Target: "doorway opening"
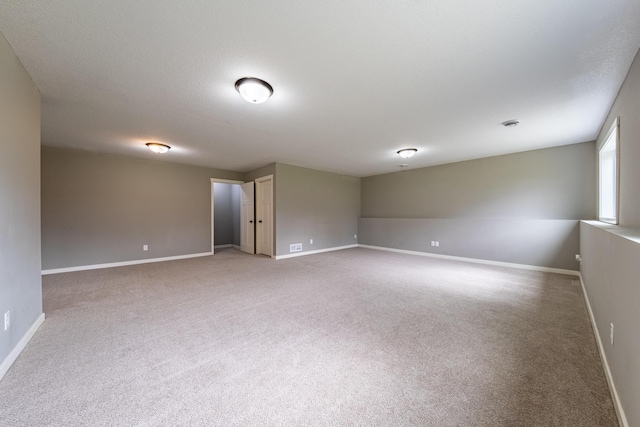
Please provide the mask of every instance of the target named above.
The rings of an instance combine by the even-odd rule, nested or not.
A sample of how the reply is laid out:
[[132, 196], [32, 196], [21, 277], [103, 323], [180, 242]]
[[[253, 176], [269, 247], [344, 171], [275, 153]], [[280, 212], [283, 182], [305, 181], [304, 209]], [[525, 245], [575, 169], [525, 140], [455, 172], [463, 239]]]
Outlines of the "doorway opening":
[[228, 248], [240, 248], [240, 187], [241, 181], [212, 180], [212, 234], [211, 238], [212, 242], [212, 253]]
[[273, 176], [269, 175], [249, 182], [236, 181], [217, 179], [211, 179], [211, 217], [212, 223], [211, 230], [212, 254], [228, 248], [235, 248], [251, 254], [261, 254], [273, 257], [273, 235], [274, 223], [273, 206]]

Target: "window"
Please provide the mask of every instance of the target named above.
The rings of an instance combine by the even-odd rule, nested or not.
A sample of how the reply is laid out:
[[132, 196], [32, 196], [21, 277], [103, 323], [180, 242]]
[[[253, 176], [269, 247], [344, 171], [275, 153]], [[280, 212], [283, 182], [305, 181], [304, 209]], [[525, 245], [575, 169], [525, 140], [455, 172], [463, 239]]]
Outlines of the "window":
[[605, 139], [605, 141], [599, 151], [599, 218], [601, 221], [613, 224], [618, 224], [618, 169], [619, 123], [619, 118], [616, 118]]

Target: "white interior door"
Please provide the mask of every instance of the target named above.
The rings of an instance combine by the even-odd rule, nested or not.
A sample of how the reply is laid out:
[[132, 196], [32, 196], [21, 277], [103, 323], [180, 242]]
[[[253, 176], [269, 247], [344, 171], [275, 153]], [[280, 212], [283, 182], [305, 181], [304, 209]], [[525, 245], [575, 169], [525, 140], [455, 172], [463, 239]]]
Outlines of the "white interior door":
[[241, 184], [241, 214], [240, 231], [241, 235], [240, 242], [242, 251], [253, 254], [255, 253], [255, 232], [254, 209], [254, 181]]
[[256, 217], [257, 221], [256, 228], [256, 237], [257, 253], [272, 256], [273, 252], [273, 180], [271, 175], [267, 177], [256, 179]]

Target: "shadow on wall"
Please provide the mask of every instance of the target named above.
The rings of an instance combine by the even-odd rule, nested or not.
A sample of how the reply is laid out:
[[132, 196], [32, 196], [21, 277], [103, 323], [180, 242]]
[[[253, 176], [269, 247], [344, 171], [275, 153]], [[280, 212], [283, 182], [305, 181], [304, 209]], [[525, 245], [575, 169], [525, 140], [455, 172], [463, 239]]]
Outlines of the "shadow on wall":
[[[359, 218], [359, 243], [367, 245], [445, 255], [576, 271], [579, 267], [574, 255], [579, 253], [579, 220], [497, 219], [437, 219], [393, 218]], [[439, 241], [439, 247], [431, 247], [431, 241]]]

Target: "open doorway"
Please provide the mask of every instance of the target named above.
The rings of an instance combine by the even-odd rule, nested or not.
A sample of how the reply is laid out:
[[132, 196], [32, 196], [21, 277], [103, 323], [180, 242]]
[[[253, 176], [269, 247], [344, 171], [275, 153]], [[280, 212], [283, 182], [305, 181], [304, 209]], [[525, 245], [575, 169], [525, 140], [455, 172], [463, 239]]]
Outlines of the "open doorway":
[[248, 182], [215, 179], [211, 178], [211, 196], [211, 230], [212, 254], [230, 248], [238, 249], [251, 254], [260, 254], [273, 257], [273, 232], [274, 226], [273, 203], [273, 174]]
[[211, 208], [212, 218], [212, 232], [211, 236], [212, 246], [212, 254], [225, 249], [232, 248], [240, 249], [240, 240], [241, 236], [240, 225], [240, 198], [242, 181], [236, 181], [212, 179], [212, 185], [211, 189], [212, 195], [212, 204]]

